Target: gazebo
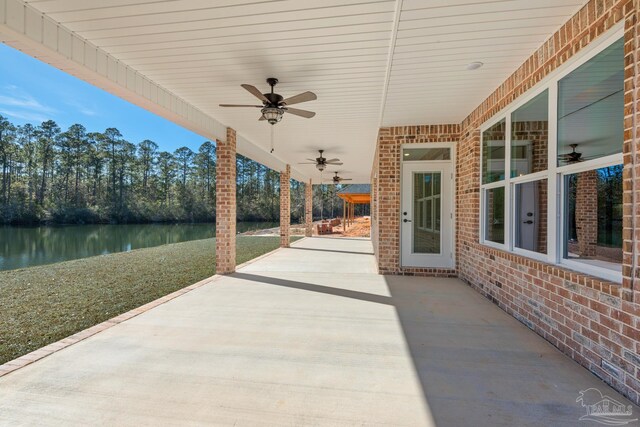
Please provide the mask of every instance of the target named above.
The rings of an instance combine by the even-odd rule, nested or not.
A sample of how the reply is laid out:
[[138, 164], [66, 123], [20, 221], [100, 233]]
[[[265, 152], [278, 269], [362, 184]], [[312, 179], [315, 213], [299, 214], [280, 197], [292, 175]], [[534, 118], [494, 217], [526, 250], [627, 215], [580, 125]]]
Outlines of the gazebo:
[[354, 222], [355, 205], [364, 204], [371, 204], [371, 188], [370, 184], [351, 184], [338, 191], [337, 194], [343, 201], [343, 218], [344, 230]]

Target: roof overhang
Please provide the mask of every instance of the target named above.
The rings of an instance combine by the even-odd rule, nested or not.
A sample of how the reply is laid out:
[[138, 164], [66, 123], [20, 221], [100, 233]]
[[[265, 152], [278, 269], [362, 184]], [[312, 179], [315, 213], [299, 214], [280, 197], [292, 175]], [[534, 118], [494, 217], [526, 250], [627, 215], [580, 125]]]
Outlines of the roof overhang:
[[[0, 0], [0, 40], [52, 65], [210, 139], [225, 141], [227, 125], [237, 130], [238, 152], [279, 171], [290, 163], [295, 180], [321, 182], [315, 166], [298, 164], [325, 148], [327, 157], [339, 157], [345, 164], [334, 171], [358, 184], [369, 182], [378, 129], [382, 126], [459, 123], [542, 44], [549, 36], [585, 4], [586, 0], [491, 1], [481, 0], [333, 0], [285, 0], [281, 1], [225, 0], [216, 1], [102, 0], [98, 3], [79, 0]], [[305, 119], [287, 115], [274, 129], [275, 153], [269, 153], [271, 142], [269, 125], [258, 121], [258, 112], [250, 109], [223, 109], [219, 103], [249, 103], [256, 100], [240, 88], [240, 83], [251, 83], [266, 92], [266, 77], [279, 77], [278, 93], [288, 96], [311, 89], [319, 99], [299, 106], [317, 112], [315, 119]], [[485, 66], [472, 72], [466, 69], [468, 63], [482, 61]]]

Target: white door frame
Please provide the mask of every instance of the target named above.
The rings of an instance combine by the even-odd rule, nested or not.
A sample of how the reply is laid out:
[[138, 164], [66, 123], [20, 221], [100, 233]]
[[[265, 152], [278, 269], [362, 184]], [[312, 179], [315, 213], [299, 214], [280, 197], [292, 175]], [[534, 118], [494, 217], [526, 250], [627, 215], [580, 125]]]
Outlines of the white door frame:
[[[398, 213], [399, 227], [399, 263], [402, 268], [439, 268], [454, 269], [456, 264], [456, 216], [455, 212], [456, 194], [456, 179], [455, 175], [456, 155], [456, 147], [455, 142], [439, 142], [435, 143], [418, 143], [402, 144], [400, 148], [400, 204]], [[405, 184], [404, 180], [405, 165], [418, 165], [425, 170], [429, 170], [429, 165], [436, 166], [441, 166], [446, 165], [450, 171], [450, 177], [442, 176], [442, 182], [448, 177], [450, 190], [449, 201], [449, 206], [442, 205], [443, 215], [447, 206], [450, 213], [449, 227], [450, 231], [449, 240], [450, 253], [449, 262], [444, 262], [441, 255], [424, 255], [424, 260], [417, 265], [418, 263], [407, 264], [403, 259], [404, 244], [403, 239], [403, 228], [409, 226], [403, 222], [403, 207], [405, 199]], [[404, 161], [403, 150], [406, 148], [414, 149], [425, 148], [449, 148], [451, 160], [421, 161]], [[428, 258], [433, 258], [430, 263]], [[410, 181], [408, 185], [413, 185]], [[445, 228], [441, 227], [441, 231]]]

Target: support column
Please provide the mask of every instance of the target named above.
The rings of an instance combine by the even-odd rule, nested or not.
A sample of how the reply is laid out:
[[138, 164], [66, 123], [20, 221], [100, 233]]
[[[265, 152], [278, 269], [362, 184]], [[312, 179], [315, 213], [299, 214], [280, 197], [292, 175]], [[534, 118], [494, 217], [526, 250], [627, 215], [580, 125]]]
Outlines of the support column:
[[290, 239], [290, 165], [287, 164], [285, 171], [280, 172], [280, 234], [281, 240], [280, 247], [289, 247]]
[[229, 274], [235, 272], [236, 260], [236, 131], [227, 127], [226, 142], [217, 142], [216, 151], [217, 157], [216, 180], [216, 274]]
[[312, 216], [313, 202], [313, 194], [312, 181], [310, 178], [309, 182], [305, 185], [305, 237], [312, 237], [313, 229], [313, 220]]
[[346, 223], [346, 200], [343, 199], [343, 232], [346, 231], [347, 224]]

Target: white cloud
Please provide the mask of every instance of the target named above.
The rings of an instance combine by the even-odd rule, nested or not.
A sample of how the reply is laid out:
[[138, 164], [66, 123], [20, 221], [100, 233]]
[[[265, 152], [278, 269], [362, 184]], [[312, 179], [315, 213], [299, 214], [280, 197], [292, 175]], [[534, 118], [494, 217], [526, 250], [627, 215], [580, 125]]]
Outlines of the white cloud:
[[57, 113], [56, 109], [43, 104], [34, 97], [14, 85], [5, 85], [3, 92], [5, 93], [0, 94], [0, 113], [10, 117], [27, 121], [43, 121], [51, 119]]
[[0, 109], [0, 114], [9, 117], [16, 119], [23, 120], [29, 122], [42, 122], [46, 121], [50, 119], [50, 117], [42, 115], [38, 113], [30, 112], [26, 111], [10, 110]]

